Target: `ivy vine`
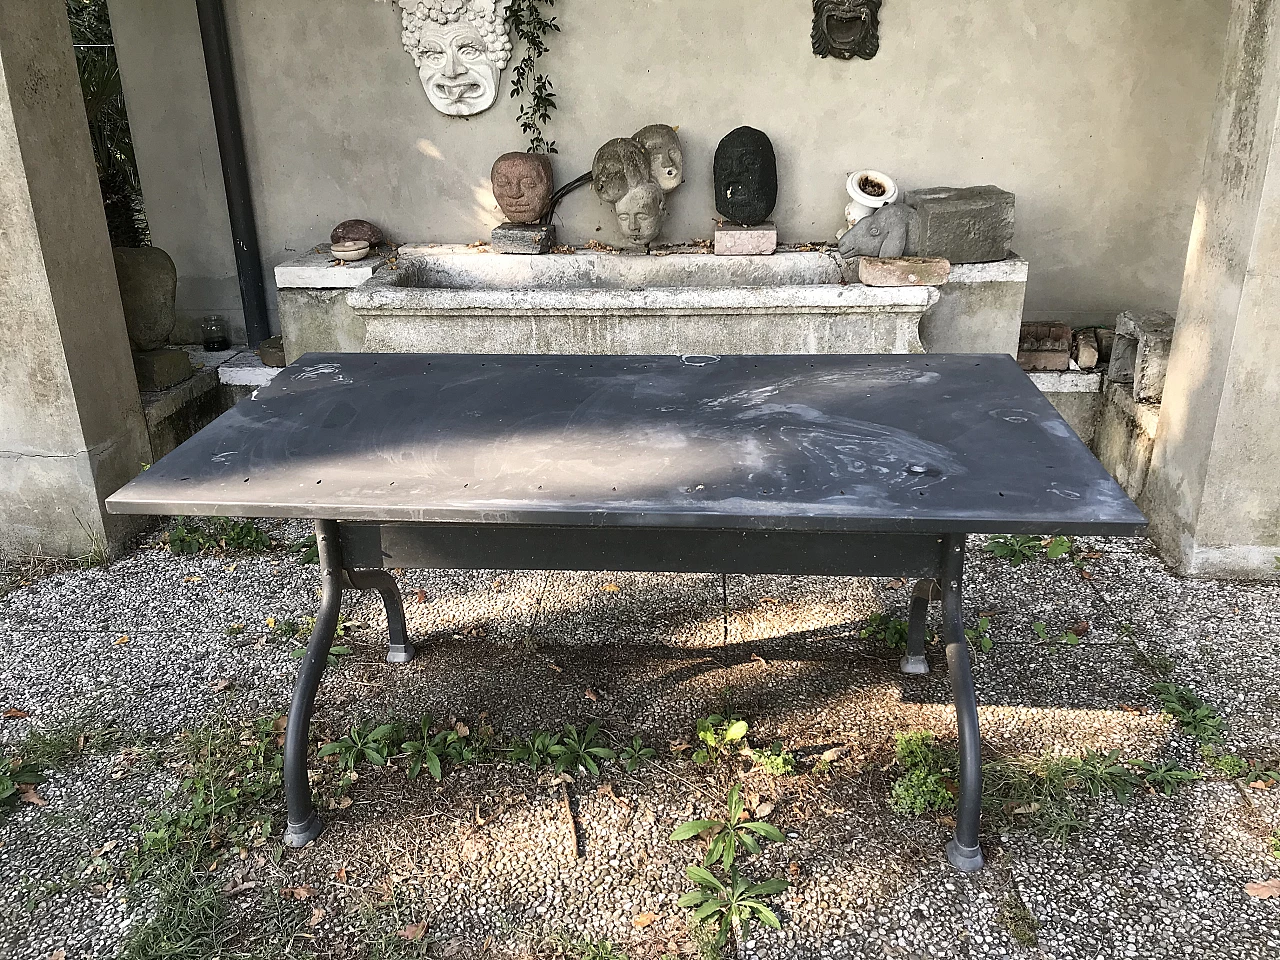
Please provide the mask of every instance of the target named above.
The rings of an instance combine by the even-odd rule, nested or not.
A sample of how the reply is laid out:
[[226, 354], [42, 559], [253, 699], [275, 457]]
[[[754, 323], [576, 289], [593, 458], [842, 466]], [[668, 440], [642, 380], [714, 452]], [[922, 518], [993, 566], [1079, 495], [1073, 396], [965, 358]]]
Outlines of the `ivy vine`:
[[548, 51], [547, 40], [548, 34], [561, 32], [556, 17], [545, 17], [543, 8], [553, 7], [556, 0], [513, 0], [508, 12], [509, 24], [524, 45], [524, 56], [514, 70], [510, 97], [521, 100], [517, 117], [523, 133], [530, 137], [529, 153], [557, 153], [555, 141], [547, 141], [544, 136], [544, 130], [557, 106], [553, 84], [550, 78], [537, 72], [538, 60]]

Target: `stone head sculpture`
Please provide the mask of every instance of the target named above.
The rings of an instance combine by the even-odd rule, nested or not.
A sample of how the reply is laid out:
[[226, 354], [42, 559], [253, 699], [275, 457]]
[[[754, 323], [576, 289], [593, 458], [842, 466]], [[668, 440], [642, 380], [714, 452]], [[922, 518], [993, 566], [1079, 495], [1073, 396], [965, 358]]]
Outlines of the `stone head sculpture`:
[[870, 60], [879, 50], [879, 12], [882, 0], [814, 0], [814, 18], [811, 37], [813, 51], [816, 56], [850, 60], [856, 57]]
[[729, 221], [750, 226], [759, 225], [768, 219], [776, 205], [778, 184], [775, 152], [769, 137], [761, 131], [744, 125], [727, 134], [717, 147], [714, 160], [715, 205], [718, 212]]
[[666, 201], [664, 191], [653, 181], [647, 180], [631, 188], [614, 206], [625, 243], [634, 247], [643, 248], [657, 238], [664, 224], [666, 216]]
[[641, 129], [632, 138], [643, 146], [649, 156], [651, 179], [665, 192], [670, 192], [683, 183], [683, 150], [675, 128], [664, 124], [652, 124]]
[[544, 214], [550, 199], [553, 183], [551, 162], [548, 155], [518, 152], [501, 155], [492, 167], [491, 180], [494, 196], [507, 220], [512, 223], [534, 223]]
[[857, 257], [889, 258], [914, 255], [917, 249], [918, 223], [916, 210], [903, 203], [894, 203], [885, 206], [862, 218], [841, 235], [838, 244], [839, 254], [846, 259]]
[[402, 13], [404, 47], [414, 60], [429, 101], [438, 111], [449, 116], [471, 116], [487, 110], [496, 101], [501, 73], [511, 58], [512, 46], [508, 36], [507, 15], [511, 0], [397, 0]]
[[642, 145], [634, 138], [616, 138], [605, 143], [596, 153], [592, 166], [592, 176], [593, 188], [600, 199], [608, 203], [615, 204], [633, 187], [651, 179], [649, 156]]

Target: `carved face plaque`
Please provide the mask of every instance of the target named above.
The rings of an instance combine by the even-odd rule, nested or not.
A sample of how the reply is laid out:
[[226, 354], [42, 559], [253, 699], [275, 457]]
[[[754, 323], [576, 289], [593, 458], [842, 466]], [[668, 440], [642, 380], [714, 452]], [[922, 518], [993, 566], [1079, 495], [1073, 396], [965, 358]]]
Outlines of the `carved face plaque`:
[[511, 0], [398, 0], [402, 14], [404, 47], [413, 58], [429, 101], [438, 111], [449, 116], [471, 116], [488, 109], [496, 100], [502, 71], [510, 60], [512, 46], [507, 33], [507, 12]]
[[670, 192], [683, 183], [683, 150], [675, 129], [665, 124], [654, 124], [642, 128], [632, 138], [644, 147], [649, 157], [651, 178], [665, 192]]
[[634, 247], [644, 248], [659, 235], [665, 221], [666, 213], [665, 193], [653, 181], [646, 181], [630, 189], [615, 205], [615, 210], [625, 242]]
[[606, 143], [596, 152], [592, 167], [593, 188], [602, 201], [616, 204], [632, 187], [650, 180], [650, 160], [643, 146], [634, 138], [617, 138]]
[[759, 225], [768, 219], [776, 205], [778, 185], [775, 151], [769, 137], [757, 129], [745, 126], [732, 131], [718, 145], [714, 161], [714, 184], [716, 209], [727, 221], [750, 226]]
[[510, 223], [535, 223], [546, 210], [552, 191], [552, 169], [549, 157], [543, 154], [517, 153], [503, 154], [493, 165], [491, 179], [494, 197]]
[[833, 57], [845, 60], [857, 58], [872, 59], [879, 50], [878, 18], [882, 0], [814, 0], [814, 19], [811, 38], [814, 55], [821, 57]]

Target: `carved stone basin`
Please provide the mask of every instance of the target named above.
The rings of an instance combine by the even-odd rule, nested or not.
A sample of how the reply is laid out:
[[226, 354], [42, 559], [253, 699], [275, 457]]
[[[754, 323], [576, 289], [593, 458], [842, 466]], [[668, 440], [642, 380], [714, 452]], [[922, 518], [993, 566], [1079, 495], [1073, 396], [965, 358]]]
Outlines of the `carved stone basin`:
[[938, 289], [930, 287], [871, 288], [848, 280], [849, 267], [835, 255], [821, 252], [781, 252], [769, 257], [718, 257], [697, 251], [644, 256], [591, 251], [537, 256], [514, 256], [443, 245], [402, 247], [396, 263], [382, 268], [348, 295], [349, 305], [365, 324], [365, 349], [376, 352], [651, 354], [921, 353], [920, 316], [939, 299]]

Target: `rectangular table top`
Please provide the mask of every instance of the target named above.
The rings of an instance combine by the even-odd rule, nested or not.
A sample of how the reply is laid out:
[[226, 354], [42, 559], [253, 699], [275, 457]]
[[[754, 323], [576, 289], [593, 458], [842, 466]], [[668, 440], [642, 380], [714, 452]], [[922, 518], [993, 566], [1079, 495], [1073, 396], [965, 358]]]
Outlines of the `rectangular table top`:
[[1144, 517], [1012, 359], [1004, 355], [943, 355], [663, 357], [308, 354], [281, 372], [272, 383], [222, 416], [106, 500], [112, 513], [290, 517], [354, 520], [915, 532], [1137, 534], [1147, 525]]

